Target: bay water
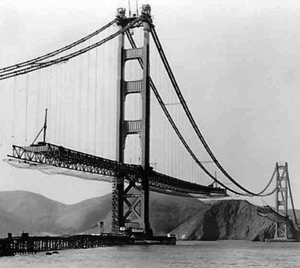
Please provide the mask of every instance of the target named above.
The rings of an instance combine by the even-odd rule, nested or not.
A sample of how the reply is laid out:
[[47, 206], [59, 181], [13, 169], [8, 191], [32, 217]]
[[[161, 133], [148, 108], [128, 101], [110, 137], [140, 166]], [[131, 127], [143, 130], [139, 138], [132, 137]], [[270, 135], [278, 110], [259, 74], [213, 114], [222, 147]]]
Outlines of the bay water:
[[0, 258], [0, 268], [21, 268], [25, 267], [36, 268], [98, 268], [102, 267], [111, 268], [157, 268], [164, 267], [168, 268], [195, 267], [199, 268], [222, 267], [278, 267], [283, 268], [300, 267], [300, 243], [294, 242], [261, 242], [239, 241], [225, 241], [178, 241], [177, 245], [169, 246], [160, 245], [138, 246], [120, 246], [70, 250], [59, 251], [59, 254], [46, 255], [44, 251], [33, 255], [17, 255], [13, 257], [4, 257]]

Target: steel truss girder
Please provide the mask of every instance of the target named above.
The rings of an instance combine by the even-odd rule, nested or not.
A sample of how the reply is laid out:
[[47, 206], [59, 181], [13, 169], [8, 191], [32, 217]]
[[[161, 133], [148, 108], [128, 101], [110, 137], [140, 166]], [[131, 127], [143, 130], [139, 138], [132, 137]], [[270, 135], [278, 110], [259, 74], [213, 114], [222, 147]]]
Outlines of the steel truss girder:
[[115, 232], [119, 231], [118, 214], [118, 201], [119, 203], [118, 196], [117, 182], [118, 181], [114, 180], [112, 190], [112, 228], [111, 228], [113, 232]]
[[[13, 145], [12, 148], [12, 155], [8, 155], [8, 157], [18, 159], [26, 163], [33, 165], [46, 165], [73, 170], [106, 176], [123, 178], [130, 182], [142, 184], [142, 178], [144, 170], [141, 166], [137, 165], [122, 163], [112, 160], [87, 154], [60, 146], [48, 143], [38, 143], [37, 145], [23, 146], [25, 147]], [[182, 180], [151, 170], [149, 172], [149, 185], [152, 190], [161, 189], [190, 194], [199, 194], [207, 196], [215, 195], [226, 196], [226, 190], [221, 188], [215, 188], [189, 182]]]
[[[128, 185], [124, 191], [123, 196], [123, 201], [127, 206], [127, 211], [124, 211], [123, 219], [125, 224], [138, 224], [138, 226], [141, 226], [143, 222], [142, 212], [143, 200], [143, 194], [141, 189], [135, 182], [131, 181]], [[132, 215], [134, 219], [129, 219], [130, 214], [131, 215]], [[137, 227], [135, 226], [128, 226], [131, 227]], [[135, 190], [132, 193], [131, 190]]]
[[33, 163], [47, 165], [79, 171], [114, 177], [121, 176], [125, 176], [133, 180], [138, 179], [139, 175], [142, 171], [141, 167], [128, 164], [120, 164], [119, 162], [100, 157], [95, 156], [52, 144], [48, 143], [38, 143], [40, 144], [24, 147], [13, 145], [13, 154], [7, 156]]
[[283, 222], [276, 222], [275, 237], [276, 238], [284, 239], [288, 239], [288, 233], [287, 226], [287, 222], [281, 223]]
[[210, 194], [222, 195], [226, 195], [226, 190], [221, 188], [216, 188], [193, 183], [175, 178], [164, 174], [152, 171], [151, 173], [150, 171], [150, 186], [155, 188], [160, 188], [184, 193], [195, 194], [212, 195]]

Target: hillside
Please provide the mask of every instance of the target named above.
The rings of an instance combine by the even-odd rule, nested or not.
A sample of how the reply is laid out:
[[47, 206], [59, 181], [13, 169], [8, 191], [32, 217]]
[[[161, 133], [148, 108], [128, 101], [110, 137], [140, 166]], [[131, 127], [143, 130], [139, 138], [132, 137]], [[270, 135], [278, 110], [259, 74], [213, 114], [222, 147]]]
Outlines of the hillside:
[[[0, 192], [0, 237], [6, 237], [8, 232], [12, 232], [15, 236], [25, 231], [33, 235], [48, 234], [63, 234], [86, 233], [93, 233], [98, 232], [98, 227], [97, 223], [104, 220], [105, 226], [105, 231], [109, 233], [111, 225], [111, 194], [95, 198], [92, 198], [76, 204], [70, 205], [63, 204], [44, 197], [38, 194], [22, 191], [10, 191], [6, 192]], [[153, 193], [151, 196], [151, 217], [152, 227], [155, 234], [166, 234], [170, 232], [182, 223], [197, 211], [207, 206], [202, 202], [192, 198], [181, 198]]]
[[[244, 200], [225, 200], [223, 201], [219, 201], [213, 204], [209, 207], [196, 214], [173, 231], [179, 239], [198, 240], [218, 240], [222, 239], [239, 240], [264, 241], [266, 239], [274, 238], [275, 228], [275, 223], [265, 217], [259, 216], [257, 212], [258, 207]], [[299, 239], [300, 237], [299, 233], [289, 224], [288, 231], [290, 238], [295, 238]]]
[[0, 192], [0, 237], [6, 236], [8, 232], [19, 233], [23, 231], [32, 233], [33, 234], [39, 234], [45, 232], [56, 233], [55, 222], [60, 213], [66, 206], [66, 205], [50, 199], [38, 194], [22, 191], [8, 191], [6, 192]]
[[[151, 210], [151, 226], [155, 235], [164, 235], [168, 233], [175, 233], [178, 239], [201, 240], [233, 239], [256, 240], [262, 240], [273, 237], [274, 233], [274, 223], [266, 218], [262, 217], [257, 214], [257, 207], [246, 201], [236, 200], [226, 200], [213, 203], [204, 203], [194, 198], [187, 198], [164, 195], [156, 193], [152, 193], [150, 202]], [[110, 233], [111, 221], [111, 194], [96, 198], [92, 198], [76, 204], [70, 205], [63, 204], [44, 197], [38, 194], [22, 191], [13, 191], [9, 192], [0, 192], [0, 237], [6, 237], [8, 232], [12, 232], [15, 235], [20, 235], [23, 231], [28, 232], [32, 235], [46, 235], [65, 234], [88, 233], [98, 233], [98, 221], [104, 221], [105, 225], [105, 231]]]

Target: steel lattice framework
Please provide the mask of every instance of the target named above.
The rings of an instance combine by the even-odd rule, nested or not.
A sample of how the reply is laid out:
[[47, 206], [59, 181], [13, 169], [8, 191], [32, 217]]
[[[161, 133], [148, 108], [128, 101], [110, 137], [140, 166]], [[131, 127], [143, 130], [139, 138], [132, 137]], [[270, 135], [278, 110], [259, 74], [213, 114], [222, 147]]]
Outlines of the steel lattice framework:
[[[122, 177], [131, 182], [141, 183], [144, 170], [143, 170], [142, 166], [124, 163], [100, 157], [95, 156], [77, 151], [53, 144], [43, 142], [39, 142], [38, 144], [27, 146], [12, 146], [12, 155], [7, 156], [13, 159], [16, 159], [30, 165], [44, 165], [73, 170], [85, 173], [91, 173], [104, 176], [117, 177]], [[151, 170], [149, 172], [150, 177], [149, 184], [152, 191], [156, 191], [167, 190], [181, 193], [192, 194], [196, 194], [208, 196], [214, 195], [225, 196], [226, 194], [226, 190], [221, 188], [216, 188], [189, 182], [182, 180]]]

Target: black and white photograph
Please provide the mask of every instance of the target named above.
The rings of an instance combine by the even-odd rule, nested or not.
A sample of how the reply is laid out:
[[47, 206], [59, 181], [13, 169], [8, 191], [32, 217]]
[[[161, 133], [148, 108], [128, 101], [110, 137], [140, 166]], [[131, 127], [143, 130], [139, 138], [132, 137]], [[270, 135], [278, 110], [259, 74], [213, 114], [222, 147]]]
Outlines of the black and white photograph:
[[184, 0], [85, 0], [0, 0], [0, 268], [141, 268], [238, 268], [242, 267], [289, 268], [299, 267], [300, 212], [300, 2], [295, 0]]

